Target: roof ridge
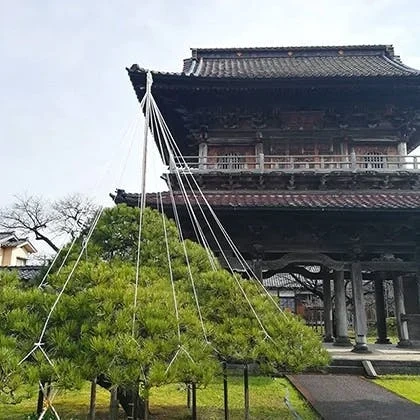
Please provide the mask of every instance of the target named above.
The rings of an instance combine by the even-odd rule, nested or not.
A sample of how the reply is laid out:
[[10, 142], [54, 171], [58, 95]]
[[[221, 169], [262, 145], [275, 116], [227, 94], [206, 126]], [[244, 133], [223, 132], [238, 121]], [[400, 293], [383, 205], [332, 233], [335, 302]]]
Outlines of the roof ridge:
[[[405, 65], [394, 52], [393, 46], [389, 44], [380, 44], [376, 45], [318, 46], [284, 47], [197, 48], [193, 48], [191, 57], [185, 59], [182, 72], [153, 72], [154, 75], [170, 78], [176, 78], [183, 83], [193, 79], [205, 81], [249, 80], [322, 79], [355, 79], [392, 78], [411, 79], [420, 77], [420, 71]], [[139, 76], [148, 71], [134, 64], [128, 70], [133, 83], [138, 83]]]
[[237, 51], [241, 50], [245, 51], [254, 50], [289, 50], [308, 49], [306, 50], [325, 49], [325, 50], [338, 48], [345, 49], [389, 49], [389, 50], [393, 49], [393, 44], [353, 44], [351, 45], [331, 45], [321, 46], [323, 45], [315, 46], [286, 46], [248, 47], [214, 47], [190, 48], [192, 53], [200, 51]]
[[394, 57], [394, 47], [390, 44], [375, 44], [371, 45], [365, 44], [363, 45], [346, 45], [310, 46], [288, 46], [266, 47], [238, 47], [204, 48], [191, 48], [191, 54], [193, 59], [197, 59], [202, 56], [204, 57], [208, 54], [215, 55], [222, 55], [231, 53], [235, 53], [239, 56], [243, 53], [253, 53], [257, 54], [261, 57], [264, 52], [272, 54], [277, 52], [280, 53], [308, 53], [312, 54], [317, 52], [321, 53], [336, 52], [349, 52], [353, 51], [364, 52], [370, 51], [371, 53], [375, 52], [384, 54], [390, 57]]

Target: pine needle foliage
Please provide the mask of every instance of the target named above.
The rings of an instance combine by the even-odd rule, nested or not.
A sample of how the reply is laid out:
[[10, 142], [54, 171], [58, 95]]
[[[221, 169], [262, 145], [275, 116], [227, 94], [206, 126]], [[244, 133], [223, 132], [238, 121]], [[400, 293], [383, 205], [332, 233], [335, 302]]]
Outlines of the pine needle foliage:
[[[299, 371], [311, 367], [320, 367], [328, 363], [328, 357], [315, 333], [293, 315], [283, 313], [261, 292], [261, 287], [252, 281], [234, 277], [220, 267], [212, 269], [206, 250], [192, 241], [180, 242], [178, 231], [173, 221], [166, 219], [167, 239], [164, 234], [162, 214], [150, 209], [144, 210], [140, 250], [137, 303], [134, 307], [140, 209], [119, 205], [105, 210], [86, 249], [85, 255], [79, 264], [52, 315], [43, 340], [43, 348], [55, 365], [51, 367], [39, 349], [19, 366], [18, 362], [34, 347], [50, 309], [73, 267], [82, 246], [82, 237], [72, 251], [61, 272], [51, 274], [46, 287], [39, 289], [23, 285], [13, 273], [0, 272], [0, 394], [3, 402], [16, 402], [28, 396], [27, 385], [46, 380], [66, 389], [77, 388], [84, 381], [103, 376], [114, 386], [132, 389], [141, 383], [145, 397], [150, 387], [177, 382], [194, 383], [203, 387], [220, 373], [220, 360], [257, 364], [270, 373], [280, 370]], [[165, 240], [169, 245], [179, 318], [177, 319], [169, 272]], [[192, 286], [189, 269], [192, 274], [203, 319], [201, 324]], [[237, 285], [238, 280], [249, 298], [248, 303]], [[186, 245], [188, 260], [183, 252]], [[254, 316], [253, 309], [258, 315], [259, 320]]]

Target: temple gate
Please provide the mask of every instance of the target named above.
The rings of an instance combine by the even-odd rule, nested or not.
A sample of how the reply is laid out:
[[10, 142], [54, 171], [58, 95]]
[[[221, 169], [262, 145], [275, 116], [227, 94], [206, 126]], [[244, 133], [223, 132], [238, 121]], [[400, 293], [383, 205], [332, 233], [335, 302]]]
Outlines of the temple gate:
[[[354, 351], [368, 351], [364, 289], [367, 281], [373, 281], [377, 321], [378, 343], [387, 343], [383, 281], [392, 279], [400, 347], [420, 344], [420, 157], [409, 155], [420, 143], [420, 72], [404, 65], [389, 45], [373, 46], [211, 49], [193, 49], [191, 58], [185, 59], [182, 73], [153, 73], [153, 93], [184, 157], [212, 207], [239, 249], [261, 279], [283, 271], [323, 280], [325, 339], [339, 345], [349, 345], [345, 282], [351, 282], [355, 327]], [[134, 65], [127, 70], [137, 95], [140, 99], [144, 93], [146, 70]], [[137, 206], [139, 196], [118, 189], [115, 201]], [[180, 193], [175, 187], [174, 195], [182, 219], [188, 224], [189, 217]], [[170, 166], [165, 176], [176, 186], [178, 182], [173, 172], [184, 168]], [[172, 216], [171, 200], [168, 193], [162, 193], [166, 214]], [[152, 193], [147, 199], [149, 206], [157, 205]], [[316, 273], [307, 268], [315, 265], [322, 268]], [[190, 228], [189, 236], [194, 239], [194, 231]]]

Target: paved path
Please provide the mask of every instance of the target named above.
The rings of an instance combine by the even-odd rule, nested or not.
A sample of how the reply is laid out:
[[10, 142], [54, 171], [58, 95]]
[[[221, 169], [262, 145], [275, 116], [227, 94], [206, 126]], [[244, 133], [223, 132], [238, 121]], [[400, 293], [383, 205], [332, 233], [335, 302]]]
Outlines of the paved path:
[[416, 420], [420, 420], [420, 406], [394, 394], [368, 380], [356, 376], [346, 375], [317, 375], [303, 374], [287, 376], [295, 386], [305, 397], [324, 420], [353, 420], [357, 419]]

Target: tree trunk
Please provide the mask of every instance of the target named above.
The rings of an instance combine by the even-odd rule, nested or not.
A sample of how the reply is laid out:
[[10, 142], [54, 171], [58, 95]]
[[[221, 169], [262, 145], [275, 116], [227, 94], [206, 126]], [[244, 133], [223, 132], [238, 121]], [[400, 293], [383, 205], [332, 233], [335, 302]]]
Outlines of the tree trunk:
[[91, 383], [90, 400], [89, 416], [89, 420], [95, 420], [96, 414], [96, 388], [97, 378], [93, 379]]
[[197, 420], [197, 413], [196, 394], [196, 383], [193, 382], [191, 387], [192, 393], [192, 420]]
[[44, 399], [44, 394], [41, 387], [45, 387], [45, 382], [42, 382], [39, 386], [38, 396], [37, 403], [37, 412], [38, 416], [42, 413], [43, 409]]
[[[143, 420], [144, 406], [144, 402], [139, 395], [137, 389], [135, 391], [120, 387], [118, 387], [117, 392], [117, 397], [120, 404], [127, 416], [131, 416], [133, 404], [135, 405], [135, 415], [137, 420]], [[110, 391], [111, 384], [107, 378], [103, 375], [100, 375], [97, 379], [97, 384], [106, 389]]]
[[59, 248], [46, 236], [41, 233], [36, 229], [30, 229], [34, 232], [36, 239], [36, 240], [40, 240], [45, 242], [46, 243], [56, 252], [60, 251], [59, 250]]
[[191, 407], [191, 388], [189, 382], [187, 385], [187, 408], [190, 409]]

